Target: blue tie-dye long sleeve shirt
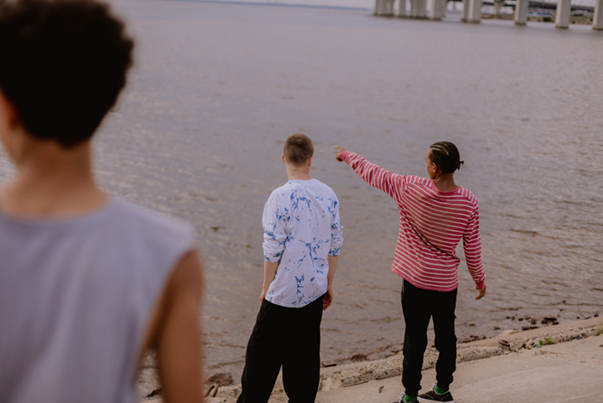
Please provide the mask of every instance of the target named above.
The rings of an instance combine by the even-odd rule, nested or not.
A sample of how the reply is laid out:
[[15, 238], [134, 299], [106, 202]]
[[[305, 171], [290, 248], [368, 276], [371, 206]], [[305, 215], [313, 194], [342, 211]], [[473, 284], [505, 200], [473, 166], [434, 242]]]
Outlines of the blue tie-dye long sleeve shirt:
[[327, 277], [329, 268], [327, 256], [338, 256], [343, 243], [342, 228], [340, 221], [338, 200], [332, 189], [316, 179], [310, 180], [292, 180], [273, 191], [265, 206], [263, 216], [264, 239], [263, 246], [265, 260], [272, 263], [279, 263], [276, 275], [270, 286], [266, 296], [267, 301], [285, 307], [303, 307], [325, 294], [328, 287]]

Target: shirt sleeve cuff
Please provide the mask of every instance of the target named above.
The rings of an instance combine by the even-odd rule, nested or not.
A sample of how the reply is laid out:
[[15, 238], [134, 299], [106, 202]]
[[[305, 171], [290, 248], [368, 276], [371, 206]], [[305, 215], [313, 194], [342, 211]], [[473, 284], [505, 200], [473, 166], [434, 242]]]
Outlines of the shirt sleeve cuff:
[[331, 249], [328, 254], [329, 256], [336, 257], [340, 255], [340, 249], [342, 248], [333, 248], [335, 249]]
[[277, 263], [281, 260], [282, 254], [282, 252], [278, 252], [274, 253], [268, 254], [270, 253], [264, 253], [264, 259], [269, 263]]

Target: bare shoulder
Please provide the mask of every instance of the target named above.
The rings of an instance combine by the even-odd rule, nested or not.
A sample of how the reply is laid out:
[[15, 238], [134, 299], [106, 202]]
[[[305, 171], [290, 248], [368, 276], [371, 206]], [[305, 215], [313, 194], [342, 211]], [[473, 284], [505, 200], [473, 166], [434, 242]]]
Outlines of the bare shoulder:
[[192, 288], [201, 290], [202, 272], [202, 266], [199, 252], [195, 250], [191, 250], [183, 256], [174, 269], [169, 284], [169, 288], [179, 289], [181, 288], [185, 289]]
[[202, 402], [202, 388], [203, 370], [201, 344], [202, 346], [202, 331], [200, 326], [199, 317], [203, 284], [202, 265], [200, 257], [197, 251], [190, 251], [183, 256], [175, 266], [168, 281], [152, 319], [152, 323], [146, 347], [156, 350], [158, 373], [163, 390], [164, 402], [169, 403], [175, 402], [184, 403]]
[[162, 333], [169, 324], [172, 313], [177, 310], [184, 307], [188, 307], [188, 310], [199, 308], [202, 294], [203, 284], [203, 266], [201, 262], [200, 254], [195, 250], [191, 250], [184, 255], [177, 263], [173, 269], [162, 292], [153, 312], [148, 328], [144, 350], [156, 348]]

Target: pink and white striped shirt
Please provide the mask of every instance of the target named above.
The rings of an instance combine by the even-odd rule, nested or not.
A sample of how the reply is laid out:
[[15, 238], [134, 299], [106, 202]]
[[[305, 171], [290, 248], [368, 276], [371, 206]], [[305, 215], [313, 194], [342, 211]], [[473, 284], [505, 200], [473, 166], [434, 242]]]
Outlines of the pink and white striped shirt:
[[413, 176], [396, 174], [368, 161], [357, 154], [346, 151], [339, 157], [353, 168], [360, 177], [372, 186], [382, 190], [396, 201], [400, 214], [400, 224], [397, 244], [392, 266], [392, 271], [415, 286], [423, 289], [446, 292], [459, 288], [458, 269], [460, 260], [456, 253], [456, 247], [462, 238], [468, 269], [478, 289], [485, 288], [485, 276], [481, 251], [481, 240], [479, 228], [478, 202], [473, 193], [460, 187], [450, 192], [441, 192], [430, 179]]

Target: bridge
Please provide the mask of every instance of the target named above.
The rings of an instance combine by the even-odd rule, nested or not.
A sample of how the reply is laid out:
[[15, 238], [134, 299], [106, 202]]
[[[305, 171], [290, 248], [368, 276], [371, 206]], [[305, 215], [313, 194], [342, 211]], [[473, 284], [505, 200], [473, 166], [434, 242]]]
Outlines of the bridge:
[[[504, 5], [514, 7], [514, 21], [516, 25], [527, 25], [528, 7], [543, 8], [551, 8], [556, 9], [555, 20], [555, 28], [568, 29], [572, 10], [593, 12], [593, 19], [592, 30], [603, 30], [603, 0], [596, 0], [595, 6], [572, 5], [570, 0], [558, 0], [556, 5], [542, 1], [517, 0], [513, 3], [502, 0], [494, 0], [490, 2], [482, 0], [410, 0], [410, 12], [407, 13], [407, 0], [399, 0], [398, 13], [394, 14], [394, 0], [376, 0], [375, 9], [375, 15], [382, 16], [393, 16], [424, 19], [441, 20], [445, 15], [447, 1], [462, 1], [463, 5], [461, 17], [461, 21], [469, 23], [480, 23], [482, 18], [482, 8], [484, 4], [492, 4], [499, 9]], [[427, 1], [430, 1], [429, 14], [427, 10]]]

